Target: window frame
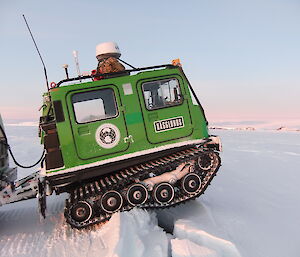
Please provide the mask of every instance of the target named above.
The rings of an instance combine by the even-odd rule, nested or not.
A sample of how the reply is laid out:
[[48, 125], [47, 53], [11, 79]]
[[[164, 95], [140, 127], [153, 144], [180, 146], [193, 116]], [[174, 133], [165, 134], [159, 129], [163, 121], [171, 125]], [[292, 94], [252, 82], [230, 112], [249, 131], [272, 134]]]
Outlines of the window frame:
[[[144, 99], [144, 103], [146, 110], [151, 111], [153, 111], [166, 108], [174, 107], [182, 105], [184, 101], [184, 96], [182, 91], [181, 84], [178, 78], [174, 77], [169, 77], [167, 78], [162, 78], [154, 80], [150, 80], [148, 81], [142, 82], [142, 94]], [[144, 92], [144, 85], [147, 83], [160, 81], [167, 80], [169, 79], [169, 80], [173, 80], [171, 79], [177, 80], [180, 91], [180, 96], [181, 102], [177, 104], [164, 106], [160, 107], [158, 107], [150, 109], [147, 106], [146, 100]]]
[[[119, 110], [116, 98], [116, 95], [114, 89], [110, 87], [106, 87], [108, 88], [99, 88], [91, 90], [80, 92], [76, 92], [72, 94], [71, 94], [70, 98], [73, 111], [74, 119], [76, 123], [77, 124], [81, 125], [83, 124], [87, 124], [91, 123], [96, 122], [107, 120], [109, 120], [115, 118], [119, 116]], [[73, 100], [73, 96], [75, 95], [92, 92], [98, 91], [107, 90], [107, 89], [112, 91], [113, 101], [115, 107], [116, 113], [115, 115], [108, 118], [98, 119], [93, 120], [85, 122], [78, 122], [77, 120], [74, 103]]]

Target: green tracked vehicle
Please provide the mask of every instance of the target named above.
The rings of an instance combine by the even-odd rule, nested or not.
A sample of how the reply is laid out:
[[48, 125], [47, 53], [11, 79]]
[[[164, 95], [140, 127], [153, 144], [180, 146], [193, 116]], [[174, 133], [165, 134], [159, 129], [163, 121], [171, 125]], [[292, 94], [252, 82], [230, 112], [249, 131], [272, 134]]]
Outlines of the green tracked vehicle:
[[[219, 137], [208, 135], [207, 122], [203, 109], [191, 85], [185, 75], [179, 63], [148, 67], [126, 69], [118, 72], [100, 73], [99, 69], [92, 75], [64, 79], [56, 84], [52, 83], [51, 89], [43, 95], [43, 106], [40, 121], [40, 137], [46, 153], [36, 180], [38, 184], [38, 194], [41, 212], [45, 216], [46, 196], [51, 195], [54, 191], [58, 194], [65, 192], [69, 193], [65, 208], [65, 218], [72, 227], [81, 228], [108, 220], [114, 212], [132, 209], [136, 206], [142, 208], [163, 208], [176, 205], [199, 196], [205, 191], [221, 165], [219, 154], [221, 147]], [[112, 56], [119, 60], [120, 54], [115, 44], [112, 51], [100, 49], [99, 62]]]

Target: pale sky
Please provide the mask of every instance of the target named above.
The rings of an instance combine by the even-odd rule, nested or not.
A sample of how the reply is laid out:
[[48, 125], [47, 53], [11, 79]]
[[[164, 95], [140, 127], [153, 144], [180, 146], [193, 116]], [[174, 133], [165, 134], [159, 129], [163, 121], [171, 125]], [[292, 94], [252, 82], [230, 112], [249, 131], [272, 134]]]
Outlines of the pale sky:
[[72, 54], [73, 49], [79, 51], [80, 71], [90, 71], [96, 67], [95, 46], [101, 42], [114, 41], [118, 43], [124, 60], [138, 67], [169, 63], [173, 59], [180, 58], [186, 73], [196, 91], [210, 121], [232, 120], [241, 121], [300, 121], [300, 0], [238, 0], [142, 1], [106, 1], [92, 0], [88, 1], [70, 0], [35, 1], [31, 0], [21, 1], [0, 0], [0, 33], [1, 37], [0, 58], [0, 112], [5, 120], [19, 119], [24, 120], [38, 120], [39, 114], [38, 110], [42, 102], [41, 95], [46, 89], [42, 66], [22, 17], [25, 14], [45, 62], [47, 68], [49, 80], [57, 82], [65, 78], [63, 64], [68, 63], [70, 76], [76, 76], [76, 71]]

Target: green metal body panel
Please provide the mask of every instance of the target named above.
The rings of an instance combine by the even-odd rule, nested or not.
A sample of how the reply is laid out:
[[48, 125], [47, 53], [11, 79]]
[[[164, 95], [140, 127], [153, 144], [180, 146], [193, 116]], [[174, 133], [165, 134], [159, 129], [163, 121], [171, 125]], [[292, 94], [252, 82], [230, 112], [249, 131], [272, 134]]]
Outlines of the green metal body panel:
[[[64, 121], [56, 122], [57, 131], [64, 164], [61, 168], [46, 171], [46, 174], [60, 173], [64, 170], [83, 165], [89, 164], [121, 156], [168, 145], [191, 140], [207, 138], [208, 134], [206, 122], [205, 118], [199, 106], [193, 104], [189, 89], [188, 82], [180, 68], [165, 69], [142, 72], [132, 75], [128, 75], [96, 81], [84, 83], [63, 86], [50, 90], [51, 102], [60, 101], [64, 116]], [[117, 112], [115, 116], [108, 119], [100, 120], [84, 123], [77, 123], [74, 111], [74, 106], [72, 102], [72, 97], [80, 92], [96, 91], [100, 89], [107, 89], [112, 90], [116, 100]], [[166, 79], [173, 78], [178, 80], [180, 84], [180, 88], [183, 99], [181, 104], [164, 108], [153, 110], [148, 110], [146, 106], [142, 89], [142, 85], [146, 82]], [[99, 145], [95, 137], [98, 128], [108, 123], [118, 128], [120, 140], [116, 146], [109, 148], [104, 148]], [[155, 129], [154, 122], [161, 121], [177, 117], [182, 117], [184, 125], [180, 127], [158, 132]], [[128, 92], [124, 89], [126, 85], [131, 85], [132, 93]], [[43, 115], [50, 110], [46, 103], [43, 111]]]

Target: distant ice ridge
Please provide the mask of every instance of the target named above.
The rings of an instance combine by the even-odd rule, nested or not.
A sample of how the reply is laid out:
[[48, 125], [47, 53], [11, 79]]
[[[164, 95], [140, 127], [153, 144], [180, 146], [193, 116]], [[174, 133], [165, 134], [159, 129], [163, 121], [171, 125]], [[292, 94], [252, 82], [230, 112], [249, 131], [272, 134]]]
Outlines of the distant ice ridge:
[[296, 119], [289, 120], [267, 121], [260, 120], [252, 121], [235, 120], [219, 121], [210, 122], [210, 129], [234, 130], [258, 130], [279, 131], [300, 132], [300, 119], [294, 118]]
[[17, 123], [10, 123], [4, 125], [6, 126], [26, 126], [24, 127], [38, 126], [38, 122], [21, 122]]

